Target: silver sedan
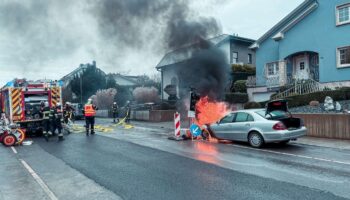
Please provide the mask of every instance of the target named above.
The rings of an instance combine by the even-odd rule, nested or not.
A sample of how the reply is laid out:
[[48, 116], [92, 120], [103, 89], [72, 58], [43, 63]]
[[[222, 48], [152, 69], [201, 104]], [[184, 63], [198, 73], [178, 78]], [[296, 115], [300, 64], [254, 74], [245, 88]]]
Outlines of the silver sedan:
[[216, 123], [209, 126], [210, 131], [216, 138], [237, 141], [248, 142], [252, 146], [257, 148], [261, 147], [265, 143], [270, 143], [274, 142], [287, 143], [290, 141], [306, 135], [307, 130], [301, 119], [292, 117], [287, 112], [280, 110], [275, 110], [268, 112], [264, 109], [253, 109], [249, 110], [244, 110], [232, 112]]

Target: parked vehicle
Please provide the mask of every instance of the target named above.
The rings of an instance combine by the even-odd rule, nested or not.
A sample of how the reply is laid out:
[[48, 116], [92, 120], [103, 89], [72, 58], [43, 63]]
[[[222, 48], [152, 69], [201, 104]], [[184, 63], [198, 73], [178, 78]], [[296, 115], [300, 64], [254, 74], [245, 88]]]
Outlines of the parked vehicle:
[[40, 113], [40, 107], [43, 102], [48, 102], [50, 107], [55, 105], [59, 103], [62, 105], [61, 91], [61, 87], [58, 81], [34, 81], [36, 82], [27, 81], [24, 79], [15, 79], [15, 80], [8, 82], [4, 87], [0, 89], [0, 96], [1, 112], [5, 114], [6, 118], [10, 121], [11, 124], [19, 124], [22, 129], [25, 129], [27, 134], [36, 133], [40, 133], [42, 129], [42, 117]]
[[247, 142], [252, 146], [258, 148], [262, 147], [266, 143], [271, 143], [276, 142], [285, 144], [292, 140], [296, 140], [296, 139], [306, 135], [307, 130], [303, 123], [302, 119], [293, 117], [288, 111], [287, 101], [283, 100], [277, 100], [268, 103], [266, 109], [255, 109], [235, 111], [229, 114], [216, 123], [209, 125], [208, 129], [214, 136], [220, 139]]
[[82, 119], [84, 118], [83, 109], [83, 105], [80, 103], [73, 103], [71, 104], [74, 109], [74, 119], [77, 120]]

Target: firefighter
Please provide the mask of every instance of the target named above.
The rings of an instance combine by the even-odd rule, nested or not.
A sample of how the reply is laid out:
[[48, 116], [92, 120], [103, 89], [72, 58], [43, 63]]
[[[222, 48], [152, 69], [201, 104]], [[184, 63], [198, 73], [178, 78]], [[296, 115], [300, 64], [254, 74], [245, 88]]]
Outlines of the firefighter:
[[118, 104], [115, 102], [114, 102], [112, 107], [113, 117], [113, 122], [116, 123], [116, 118], [119, 123], [118, 112]]
[[44, 135], [45, 140], [48, 141], [49, 137], [50, 125], [50, 109], [49, 104], [48, 102], [44, 102], [44, 105], [41, 110], [42, 119], [43, 119], [42, 123]]
[[130, 101], [127, 101], [126, 104], [125, 109], [126, 107], [126, 114], [125, 121], [126, 123], [130, 123], [130, 116], [131, 112]]
[[62, 107], [60, 103], [57, 103], [56, 106], [51, 109], [50, 113], [51, 118], [51, 122], [52, 134], [55, 135], [56, 128], [58, 131], [58, 139], [59, 141], [63, 141], [64, 139], [62, 130], [62, 126], [63, 116]]
[[96, 111], [98, 109], [96, 105], [93, 104], [92, 99], [88, 99], [87, 103], [85, 104], [83, 112], [84, 112], [85, 119], [86, 123], [85, 128], [86, 126], [86, 136], [90, 135], [89, 134], [89, 128], [91, 132], [90, 132], [92, 136], [95, 132], [94, 131], [94, 127]]
[[68, 124], [69, 120], [71, 120], [72, 121], [74, 117], [73, 115], [75, 110], [72, 106], [70, 102], [66, 102], [64, 108], [63, 115], [64, 113], [64, 123], [67, 124]]

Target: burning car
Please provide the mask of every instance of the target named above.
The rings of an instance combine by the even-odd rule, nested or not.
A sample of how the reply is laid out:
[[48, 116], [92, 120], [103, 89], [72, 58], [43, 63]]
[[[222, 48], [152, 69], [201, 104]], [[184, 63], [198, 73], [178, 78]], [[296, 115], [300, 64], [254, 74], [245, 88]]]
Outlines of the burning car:
[[243, 110], [231, 112], [216, 123], [210, 125], [209, 127], [210, 133], [219, 139], [247, 142], [253, 147], [260, 148], [266, 143], [272, 143], [276, 142], [284, 144], [288, 143], [291, 140], [295, 140], [300, 137], [305, 136], [307, 130], [303, 123], [302, 119], [293, 117], [288, 111], [287, 101], [283, 100], [277, 100], [268, 103], [265, 109], [255, 109]]

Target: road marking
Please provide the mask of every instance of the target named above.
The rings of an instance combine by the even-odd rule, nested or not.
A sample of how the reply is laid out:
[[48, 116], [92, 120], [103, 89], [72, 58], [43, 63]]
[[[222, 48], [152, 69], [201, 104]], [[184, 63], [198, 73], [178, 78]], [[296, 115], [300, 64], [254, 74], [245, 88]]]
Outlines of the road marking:
[[317, 160], [319, 161], [330, 162], [339, 164], [350, 165], [350, 162], [346, 162], [340, 161], [329, 159], [320, 158], [309, 156], [300, 155], [288, 153], [281, 152], [269, 150], [261, 149], [259, 149], [237, 145], [231, 144], [234, 146], [239, 148], [248, 149], [252, 150], [265, 152], [277, 154], [290, 156], [302, 158], [309, 159]]
[[41, 187], [51, 200], [58, 200], [58, 199], [54, 194], [44, 182], [38, 175], [24, 160], [20, 159], [19, 159], [24, 166], [36, 181]]
[[12, 145], [11, 147], [12, 151], [16, 154], [18, 153], [14, 147]]

